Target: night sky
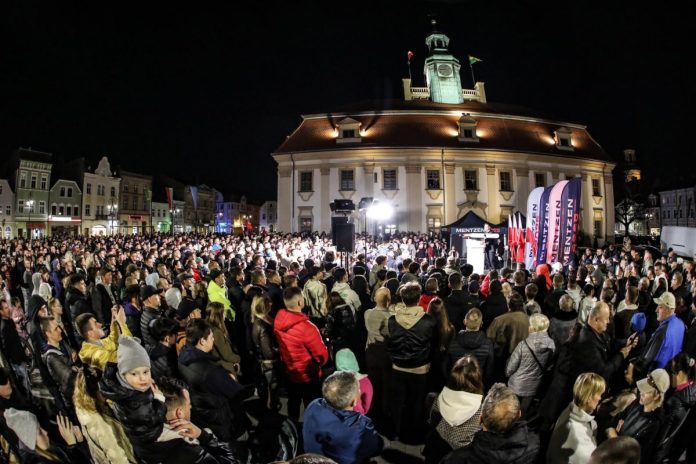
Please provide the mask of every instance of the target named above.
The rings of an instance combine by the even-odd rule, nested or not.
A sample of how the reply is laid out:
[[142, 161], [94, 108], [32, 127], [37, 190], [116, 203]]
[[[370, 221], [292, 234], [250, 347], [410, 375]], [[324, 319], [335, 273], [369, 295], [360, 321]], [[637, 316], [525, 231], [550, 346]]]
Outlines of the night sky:
[[407, 2], [257, 2], [216, 4], [183, 8], [114, 2], [48, 2], [9, 0], [0, 10], [0, 157], [5, 157], [19, 146], [48, 151], [65, 159], [86, 157], [93, 168], [103, 153], [126, 169], [149, 173], [161, 170], [188, 182], [207, 183], [223, 191], [247, 192], [253, 198], [275, 198], [276, 168], [270, 154], [299, 123], [301, 114], [328, 111], [361, 99], [402, 98], [401, 79], [407, 74], [406, 53], [412, 49], [414, 85], [423, 85], [422, 67], [426, 54], [425, 37], [430, 30], [428, 13], [439, 14], [439, 29], [451, 36], [450, 50], [462, 61], [463, 86], [472, 87], [465, 56], [469, 53], [485, 61], [475, 66], [477, 79], [485, 81], [489, 101], [521, 105], [551, 113], [563, 120], [586, 124], [594, 138], [618, 161], [624, 148], [635, 148], [646, 177], [657, 187], [695, 181], [693, 97], [693, 13], [659, 4], [648, 8], [619, 6], [609, 1], [596, 8], [580, 5], [587, 2]]

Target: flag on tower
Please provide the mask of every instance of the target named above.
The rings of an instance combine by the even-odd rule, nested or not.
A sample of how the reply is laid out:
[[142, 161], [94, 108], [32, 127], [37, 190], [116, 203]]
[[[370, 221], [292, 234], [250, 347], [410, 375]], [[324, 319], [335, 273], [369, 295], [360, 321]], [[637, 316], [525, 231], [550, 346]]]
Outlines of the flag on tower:
[[483, 62], [484, 61], [472, 55], [468, 55], [468, 57], [470, 65], [471, 65], [475, 64], [479, 62]]

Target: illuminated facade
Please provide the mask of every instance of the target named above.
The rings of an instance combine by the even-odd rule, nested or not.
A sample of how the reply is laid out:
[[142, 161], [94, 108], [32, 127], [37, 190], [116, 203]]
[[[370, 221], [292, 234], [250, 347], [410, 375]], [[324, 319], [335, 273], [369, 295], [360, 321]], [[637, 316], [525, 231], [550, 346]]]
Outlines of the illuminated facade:
[[581, 229], [586, 243], [596, 238], [599, 245], [614, 237], [614, 204], [612, 174], [615, 164], [583, 125], [562, 121], [528, 109], [488, 102], [484, 84], [478, 81], [472, 89], [460, 89], [459, 67], [447, 50], [449, 41], [445, 35], [434, 31], [426, 40], [430, 51], [424, 69], [428, 87], [412, 87], [410, 79], [403, 79], [404, 100], [359, 103], [346, 108], [319, 114], [303, 115], [301, 123], [273, 154], [278, 167], [278, 230], [288, 232], [308, 230], [331, 231], [331, 204], [335, 199], [350, 199], [358, 206], [361, 199], [371, 198], [393, 205], [396, 214], [390, 219], [375, 219], [379, 226], [373, 229], [360, 210], [352, 214], [357, 231], [434, 231], [471, 211], [493, 223], [504, 221], [511, 212], [520, 211], [526, 215], [528, 194], [532, 189], [576, 176], [583, 178]]

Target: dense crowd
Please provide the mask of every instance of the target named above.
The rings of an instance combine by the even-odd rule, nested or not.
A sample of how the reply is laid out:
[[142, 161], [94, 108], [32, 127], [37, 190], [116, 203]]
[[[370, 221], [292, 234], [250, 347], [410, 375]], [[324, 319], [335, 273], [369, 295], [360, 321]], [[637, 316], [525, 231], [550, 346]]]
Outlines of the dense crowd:
[[180, 235], [73, 237], [0, 241], [0, 409], [1, 455], [4, 462], [187, 463], [363, 463], [385, 452], [396, 442], [419, 445], [427, 463], [579, 463], [696, 462], [696, 413], [689, 413], [696, 400], [696, 303], [696, 272], [691, 261], [611, 246], [577, 253], [568, 266], [543, 264], [529, 271], [522, 265], [476, 274], [439, 236], [403, 233], [386, 239], [358, 236], [354, 255], [337, 253], [329, 237], [317, 234], [293, 235], [200, 236]]

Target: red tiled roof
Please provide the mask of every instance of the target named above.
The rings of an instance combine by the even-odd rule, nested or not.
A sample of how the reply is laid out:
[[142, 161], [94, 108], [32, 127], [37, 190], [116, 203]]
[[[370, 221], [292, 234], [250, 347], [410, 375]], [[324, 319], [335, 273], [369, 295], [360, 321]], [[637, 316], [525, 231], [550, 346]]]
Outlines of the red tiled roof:
[[[545, 118], [541, 114], [530, 111], [526, 114], [524, 108], [474, 102], [457, 105], [440, 104], [424, 101], [393, 102], [389, 101], [379, 106], [357, 105], [347, 111], [317, 115], [304, 116], [300, 125], [274, 153], [278, 154], [341, 149], [356, 149], [372, 147], [434, 147], [512, 151], [614, 162], [594, 139], [583, 126]], [[365, 131], [361, 143], [349, 144], [337, 144], [336, 139], [335, 125], [347, 116], [361, 122], [361, 131]], [[462, 113], [470, 113], [477, 122], [478, 142], [460, 142], [457, 137], [458, 123]], [[574, 151], [557, 149], [553, 139], [555, 130], [566, 126], [570, 129]]]

